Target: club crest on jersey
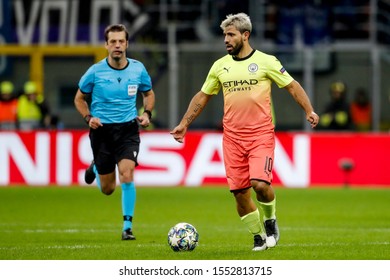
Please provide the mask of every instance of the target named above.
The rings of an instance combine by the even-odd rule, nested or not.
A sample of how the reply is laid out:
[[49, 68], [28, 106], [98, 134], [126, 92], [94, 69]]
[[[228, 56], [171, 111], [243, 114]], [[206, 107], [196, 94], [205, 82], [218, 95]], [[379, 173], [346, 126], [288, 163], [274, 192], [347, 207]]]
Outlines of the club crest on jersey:
[[258, 65], [255, 63], [251, 63], [248, 67], [249, 72], [253, 73], [257, 71], [258, 69]]

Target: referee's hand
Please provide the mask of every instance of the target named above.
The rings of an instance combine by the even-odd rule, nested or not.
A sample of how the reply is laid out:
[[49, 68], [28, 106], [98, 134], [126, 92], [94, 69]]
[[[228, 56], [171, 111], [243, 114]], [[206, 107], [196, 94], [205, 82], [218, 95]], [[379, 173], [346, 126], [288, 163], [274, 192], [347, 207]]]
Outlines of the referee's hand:
[[143, 115], [137, 117], [137, 119], [139, 123], [142, 127], [146, 128], [150, 125], [150, 121], [149, 116], [145, 113], [141, 114]]
[[96, 117], [92, 117], [89, 122], [88, 124], [90, 128], [95, 129], [97, 129], [99, 127], [103, 126], [103, 125], [100, 120], [100, 118]]

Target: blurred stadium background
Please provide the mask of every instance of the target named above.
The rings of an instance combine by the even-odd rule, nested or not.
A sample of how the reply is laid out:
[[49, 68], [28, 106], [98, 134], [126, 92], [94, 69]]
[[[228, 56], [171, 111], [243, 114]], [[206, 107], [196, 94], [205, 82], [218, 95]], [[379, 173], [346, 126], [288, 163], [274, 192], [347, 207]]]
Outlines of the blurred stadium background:
[[[390, 185], [387, 149], [389, 143], [390, 115], [390, 49], [390, 1], [384, 0], [326, 1], [207, 0], [0, 0], [0, 80], [11, 80], [20, 92], [25, 81], [32, 80], [38, 83], [38, 87], [48, 102], [52, 112], [58, 116], [63, 131], [87, 129], [75, 110], [73, 100], [79, 78], [92, 63], [105, 57], [103, 30], [108, 24], [120, 22], [127, 25], [131, 34], [128, 55], [144, 62], [152, 77], [157, 99], [155, 120], [159, 128], [166, 131], [174, 126], [185, 111], [189, 101], [200, 88], [213, 61], [226, 53], [219, 24], [226, 14], [240, 12], [249, 13], [253, 23], [252, 45], [259, 50], [278, 56], [287, 70], [304, 86], [318, 113], [321, 113], [329, 100], [329, 86], [335, 81], [343, 81], [348, 87], [347, 97], [350, 102], [356, 89], [363, 88], [367, 90], [373, 107], [371, 135], [353, 145], [348, 145], [356, 138], [352, 131], [347, 135], [331, 163], [338, 174], [327, 174], [338, 178], [336, 182], [320, 181], [314, 183], [348, 183], [346, 175], [339, 166], [342, 157], [362, 156], [363, 166], [355, 162], [359, 172], [375, 173], [380, 179], [380, 185]], [[17, 137], [3, 133], [3, 148], [0, 152], [3, 166], [0, 170], [0, 184], [24, 183], [29, 176], [14, 168], [23, 162], [29, 164], [32, 173], [44, 170], [37, 157], [31, 161], [24, 161], [26, 153], [17, 159], [17, 150], [38, 153], [38, 148], [31, 145], [39, 135], [26, 135], [22, 133]], [[301, 110], [284, 91], [274, 86], [273, 95], [278, 133], [297, 133], [310, 131]], [[71, 141], [81, 141], [81, 146], [73, 147], [73, 153], [77, 154], [77, 161], [72, 163], [71, 180], [67, 181], [68, 174], [59, 175], [55, 170], [46, 171], [48, 180], [37, 179], [36, 184], [59, 183], [65, 184], [77, 182], [91, 155], [80, 152], [82, 146], [88, 151], [88, 142], [78, 134], [73, 134]], [[193, 128], [207, 130], [219, 130], [222, 111], [222, 94], [213, 99], [204, 112], [195, 122]], [[302, 172], [309, 180], [290, 184], [305, 185], [312, 183], [310, 166], [321, 164], [321, 160], [305, 162], [308, 171]], [[294, 157], [293, 140], [287, 139], [282, 143], [287, 155], [299, 162], [298, 154]], [[328, 140], [338, 143], [337, 134], [332, 134], [318, 146], [326, 156]], [[62, 133], [62, 142], [50, 134], [49, 138], [57, 143], [52, 152], [68, 140]], [[57, 156], [48, 156], [48, 166], [61, 166], [59, 160], [53, 163]], [[357, 180], [352, 176], [351, 183], [368, 182], [370, 178], [360, 176]], [[183, 161], [172, 161], [172, 171], [175, 162], [189, 165], [187, 157], [183, 151]], [[164, 148], [179, 149], [166, 139]], [[368, 150], [367, 145], [375, 146], [377, 158]], [[291, 174], [300, 168], [298, 164], [292, 165]], [[354, 150], [343, 155], [342, 151], [352, 146]], [[19, 139], [27, 147], [23, 150], [17, 144]], [[371, 142], [373, 135], [380, 138], [379, 142]], [[182, 179], [172, 184], [184, 183], [191, 179]], [[17, 146], [11, 146], [4, 144], [11, 142]], [[210, 155], [210, 162], [217, 160]], [[65, 152], [60, 155], [66, 159]]]
[[[389, 108], [390, 82], [387, 78], [390, 70], [390, 2], [385, 0], [323, 1], [212, 0], [82, 0], [1, 0], [0, 47], [1, 58], [0, 69], [1, 79], [9, 79], [20, 85], [30, 79], [39, 82], [52, 110], [59, 115], [66, 128], [83, 127], [83, 123], [74, 117], [73, 98], [79, 78], [91, 63], [105, 56], [102, 34], [105, 25], [116, 22], [124, 22], [132, 33], [129, 55], [145, 62], [152, 75], [155, 89], [159, 97], [156, 110], [162, 127], [172, 127], [185, 110], [189, 100], [200, 87], [213, 60], [226, 53], [219, 24], [226, 14], [242, 11], [250, 14], [254, 27], [252, 38], [254, 47], [279, 56], [285, 67], [306, 88], [318, 111], [322, 111], [329, 98], [329, 85], [336, 80], [344, 81], [348, 87], [348, 99], [352, 99], [354, 90], [359, 87], [367, 88], [374, 107], [374, 131], [388, 130], [390, 126], [390, 112]], [[290, 100], [275, 89], [274, 98], [275, 106], [289, 110], [276, 110], [279, 130], [305, 129], [300, 109], [289, 105]], [[214, 128], [219, 127], [219, 117], [222, 112], [219, 99], [214, 101], [196, 123], [199, 127]]]

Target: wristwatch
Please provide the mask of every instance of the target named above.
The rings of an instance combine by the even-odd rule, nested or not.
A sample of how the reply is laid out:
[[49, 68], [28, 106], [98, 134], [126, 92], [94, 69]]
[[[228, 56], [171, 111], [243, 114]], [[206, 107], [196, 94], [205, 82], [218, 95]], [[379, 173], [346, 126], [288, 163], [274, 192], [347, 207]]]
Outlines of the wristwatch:
[[149, 117], [150, 121], [152, 118], [152, 114], [150, 110], [144, 110], [144, 113], [147, 113]]
[[89, 123], [90, 121], [93, 116], [89, 114], [84, 117], [85, 122], [89, 125]]

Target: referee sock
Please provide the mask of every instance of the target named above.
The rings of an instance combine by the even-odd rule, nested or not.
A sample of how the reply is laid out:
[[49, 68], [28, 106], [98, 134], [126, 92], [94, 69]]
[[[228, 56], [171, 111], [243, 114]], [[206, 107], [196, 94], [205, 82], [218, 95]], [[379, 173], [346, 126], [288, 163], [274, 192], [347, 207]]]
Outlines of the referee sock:
[[251, 234], [256, 235], [258, 234], [261, 235], [262, 239], [266, 237], [264, 228], [262, 223], [261, 223], [259, 210], [257, 208], [256, 210], [242, 217], [241, 216], [241, 221], [245, 224]]
[[272, 219], [276, 219], [276, 196], [275, 199], [272, 201], [267, 203], [261, 202], [259, 202], [260, 207], [263, 212], [264, 216], [264, 221], [267, 220]]
[[132, 219], [134, 214], [136, 195], [136, 191], [135, 187], [134, 182], [129, 182], [131, 183], [123, 183], [121, 184], [122, 190], [122, 211], [124, 220], [123, 223], [123, 230], [130, 229], [132, 228]]
[[100, 191], [101, 191], [101, 184], [100, 179], [96, 166], [96, 164], [94, 164], [93, 167], [93, 172], [95, 173], [95, 177], [96, 183]]

